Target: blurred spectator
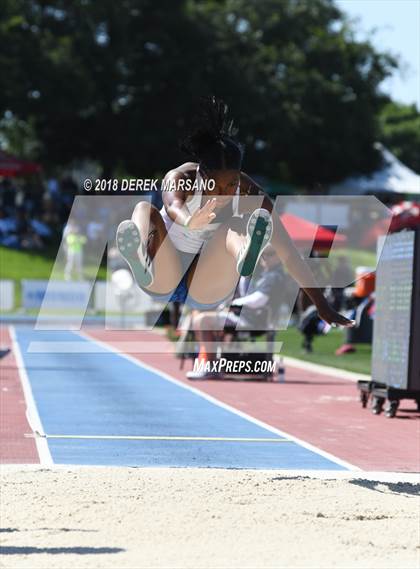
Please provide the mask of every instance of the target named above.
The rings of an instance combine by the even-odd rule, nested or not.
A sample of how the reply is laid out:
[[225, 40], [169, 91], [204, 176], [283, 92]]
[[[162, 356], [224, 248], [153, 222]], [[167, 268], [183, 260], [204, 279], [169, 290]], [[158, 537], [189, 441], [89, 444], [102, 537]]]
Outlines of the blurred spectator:
[[[327, 265], [317, 263], [312, 267], [312, 271], [315, 277], [318, 282], [326, 282], [330, 281], [331, 277], [331, 271]], [[312, 305], [312, 301], [308, 295], [301, 289], [298, 296], [297, 302], [298, 310], [299, 314], [303, 314], [308, 307]], [[312, 258], [318, 258], [322, 257], [322, 253], [317, 251], [313, 251], [311, 255]], [[326, 288], [319, 289], [324, 293]]]
[[17, 184], [16, 188], [15, 189], [15, 199], [14, 203], [15, 209], [18, 209], [24, 207], [25, 201], [25, 192], [21, 184]]
[[22, 207], [18, 207], [16, 214], [16, 227], [15, 231], [19, 238], [23, 239], [29, 232], [30, 228], [27, 215], [25, 209]]
[[44, 193], [44, 188], [42, 182], [39, 180], [28, 180], [25, 184], [24, 188], [25, 194], [25, 206], [28, 212], [32, 215], [40, 213], [42, 209], [42, 201]]
[[37, 249], [42, 248], [43, 244], [41, 237], [33, 227], [30, 222], [24, 208], [17, 209], [14, 217], [6, 215], [5, 209], [0, 209], [0, 244], [7, 247], [22, 249]]
[[15, 230], [16, 226], [16, 224], [15, 220], [7, 215], [6, 212], [5, 208], [1, 207], [0, 208], [0, 234], [7, 234]]
[[[77, 186], [72, 178], [67, 176], [60, 183], [54, 178], [49, 179], [45, 186], [40, 178], [32, 177], [24, 180], [15, 179], [11, 180], [7, 178], [0, 181], [0, 245], [13, 248], [39, 249], [49, 245], [53, 241], [61, 238], [63, 225], [67, 222], [72, 205], [74, 197], [78, 192]], [[99, 231], [99, 226], [91, 226], [90, 231], [97, 235]], [[104, 226], [101, 220], [103, 232]]]
[[88, 222], [86, 229], [86, 233], [89, 245], [90, 250], [92, 251], [96, 250], [97, 245], [102, 246], [106, 239], [105, 232], [105, 225], [101, 220], [97, 219], [93, 219], [92, 221]]
[[54, 178], [51, 178], [47, 180], [47, 190], [50, 197], [54, 199], [59, 199], [59, 190], [60, 190], [58, 181]]
[[61, 218], [59, 214], [56, 206], [52, 199], [47, 195], [43, 196], [42, 208], [42, 212], [40, 218], [42, 222], [51, 228], [57, 229], [61, 224]]
[[30, 223], [27, 213], [23, 207], [17, 210], [16, 215], [16, 227], [15, 232], [18, 239], [19, 247], [26, 249], [42, 248], [43, 244], [41, 239], [39, 235], [34, 231]]
[[77, 276], [77, 280], [83, 280], [83, 249], [87, 240], [85, 236], [81, 234], [79, 226], [75, 225], [69, 225], [65, 228], [64, 235], [66, 250], [66, 255], [67, 257], [64, 274], [65, 280], [71, 280], [74, 272]]
[[31, 226], [34, 231], [41, 239], [45, 238], [46, 240], [52, 236], [52, 231], [50, 227], [42, 221], [41, 214], [36, 212], [30, 222]]
[[[211, 347], [219, 335], [220, 324], [224, 322], [224, 330], [229, 333], [238, 330], [266, 331], [276, 324], [278, 318], [279, 308], [280, 292], [285, 282], [285, 275], [281, 262], [272, 246], [268, 245], [260, 258], [261, 270], [257, 279], [241, 277], [237, 289], [237, 296], [231, 303], [229, 308], [221, 305], [219, 310], [207, 311], [193, 311], [192, 326], [195, 332], [199, 346], [199, 353], [198, 358], [205, 361], [215, 359], [215, 354], [211, 352]], [[188, 372], [187, 377], [191, 379], [197, 379], [206, 377], [206, 372]]]
[[302, 347], [305, 353], [309, 354], [313, 352], [313, 341], [315, 336], [328, 333], [331, 328], [331, 326], [321, 319], [318, 315], [316, 307], [311, 303], [306, 309], [301, 316], [300, 322], [298, 328], [303, 336]]
[[347, 316], [355, 320], [355, 326], [345, 330], [345, 339], [343, 345], [338, 348], [335, 353], [340, 356], [349, 353], [354, 353], [356, 350], [355, 343], [372, 343], [373, 335], [373, 323], [375, 303], [374, 304], [375, 275], [373, 268], [365, 267], [358, 267], [356, 270], [356, 284], [352, 293], [346, 300]]
[[[355, 280], [354, 273], [349, 261], [346, 256], [340, 256], [338, 259], [338, 263], [335, 269], [332, 274], [332, 282], [346, 282], [350, 283]], [[332, 305], [335, 310], [339, 311], [343, 308], [344, 298], [344, 291], [346, 287], [340, 287], [338, 288], [332, 288], [331, 292], [332, 298]]]
[[16, 223], [15, 219], [7, 215], [5, 208], [1, 207], [0, 210], [0, 245], [8, 247], [18, 247], [18, 242], [17, 238], [15, 234], [16, 228]]
[[60, 195], [61, 199], [66, 206], [71, 207], [74, 199], [78, 192], [78, 187], [77, 185], [71, 176], [65, 176], [61, 181], [60, 187], [61, 191]]
[[[298, 328], [303, 337], [302, 344], [303, 351], [306, 353], [312, 353], [313, 349], [313, 340], [315, 336], [328, 332], [331, 327], [318, 317], [317, 310], [309, 296], [301, 288], [297, 301], [299, 316], [300, 314]], [[313, 267], [313, 273], [317, 281], [322, 282], [326, 282], [331, 279], [331, 274], [328, 268], [322, 264], [318, 264]], [[311, 256], [315, 258], [320, 258], [322, 254], [314, 250]], [[322, 292], [325, 293], [325, 288], [321, 288]]]
[[1, 205], [8, 214], [12, 213], [15, 207], [16, 192], [16, 188], [14, 187], [9, 179], [4, 179], [0, 185], [0, 195]]

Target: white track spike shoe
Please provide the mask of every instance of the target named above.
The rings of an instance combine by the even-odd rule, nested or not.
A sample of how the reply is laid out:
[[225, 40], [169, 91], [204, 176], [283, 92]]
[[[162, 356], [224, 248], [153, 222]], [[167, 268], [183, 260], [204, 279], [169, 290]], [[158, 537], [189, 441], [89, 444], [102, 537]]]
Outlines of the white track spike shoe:
[[134, 222], [130, 220], [125, 220], [119, 224], [116, 235], [116, 244], [119, 251], [129, 265], [136, 281], [139, 286], [145, 288], [151, 285], [153, 281], [152, 261], [147, 250], [147, 244], [142, 243], [140, 232]]

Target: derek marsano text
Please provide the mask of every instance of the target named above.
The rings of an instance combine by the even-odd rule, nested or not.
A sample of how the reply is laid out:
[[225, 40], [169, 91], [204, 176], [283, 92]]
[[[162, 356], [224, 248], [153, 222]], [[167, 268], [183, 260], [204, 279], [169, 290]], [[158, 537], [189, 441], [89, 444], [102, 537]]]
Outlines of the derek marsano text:
[[212, 191], [215, 187], [215, 180], [210, 178], [203, 180], [182, 179], [178, 180], [140, 179], [102, 179], [92, 180], [86, 179], [83, 185], [86, 191], [103, 192], [147, 192], [160, 190], [164, 192], [178, 190], [195, 192], [196, 190], [203, 191]]

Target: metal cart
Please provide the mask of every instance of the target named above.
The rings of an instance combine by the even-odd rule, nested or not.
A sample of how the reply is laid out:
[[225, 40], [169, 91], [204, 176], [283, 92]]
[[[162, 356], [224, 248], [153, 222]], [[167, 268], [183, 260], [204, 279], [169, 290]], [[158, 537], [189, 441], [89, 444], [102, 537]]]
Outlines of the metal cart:
[[376, 307], [373, 336], [372, 381], [358, 381], [357, 385], [363, 408], [367, 407], [369, 402], [372, 413], [379, 415], [384, 409], [386, 417], [395, 418], [401, 399], [414, 399], [420, 412], [420, 230], [415, 231], [405, 231], [387, 236], [385, 240], [379, 243], [380, 260], [376, 275]]

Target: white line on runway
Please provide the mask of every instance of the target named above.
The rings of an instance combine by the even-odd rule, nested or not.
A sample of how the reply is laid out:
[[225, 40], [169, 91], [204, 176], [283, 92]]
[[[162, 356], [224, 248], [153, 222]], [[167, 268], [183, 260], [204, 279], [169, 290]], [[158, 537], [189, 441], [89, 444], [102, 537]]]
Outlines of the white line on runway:
[[161, 441], [204, 441], [227, 442], [262, 443], [292, 443], [291, 439], [279, 438], [257, 438], [235, 437], [211, 437], [189, 436], [158, 436], [136, 435], [75, 435], [67, 434], [63, 435], [57, 434], [49, 434], [37, 432], [24, 435], [29, 438], [60, 439], [73, 439], [126, 440]]
[[[14, 326], [9, 326], [9, 331], [12, 342], [12, 346], [16, 361], [19, 375], [27, 407], [26, 414], [29, 425], [34, 432], [43, 432], [43, 428], [33, 395], [32, 389], [30, 383], [26, 370], [20, 347], [18, 343]], [[53, 463], [52, 457], [46, 440], [42, 438], [36, 438], [35, 441], [41, 465], [46, 466], [51, 466]]]
[[370, 381], [372, 376], [366, 374], [353, 372], [330, 366], [321, 365], [291, 357], [285, 356], [283, 358], [284, 364], [289, 365], [296, 368], [337, 378], [349, 380], [354, 382], [359, 380]]

